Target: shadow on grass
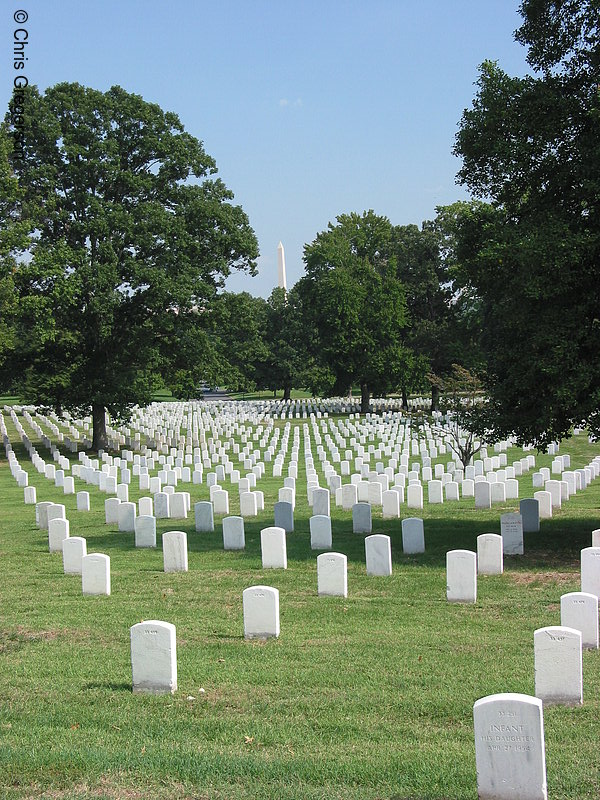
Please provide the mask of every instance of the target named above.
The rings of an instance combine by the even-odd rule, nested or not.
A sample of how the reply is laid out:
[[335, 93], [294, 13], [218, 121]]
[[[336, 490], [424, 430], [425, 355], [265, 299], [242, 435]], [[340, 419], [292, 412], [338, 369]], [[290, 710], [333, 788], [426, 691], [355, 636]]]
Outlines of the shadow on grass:
[[103, 690], [107, 689], [114, 691], [132, 693], [132, 683], [100, 682], [91, 682], [84, 685], [86, 689], [90, 690], [97, 689]]

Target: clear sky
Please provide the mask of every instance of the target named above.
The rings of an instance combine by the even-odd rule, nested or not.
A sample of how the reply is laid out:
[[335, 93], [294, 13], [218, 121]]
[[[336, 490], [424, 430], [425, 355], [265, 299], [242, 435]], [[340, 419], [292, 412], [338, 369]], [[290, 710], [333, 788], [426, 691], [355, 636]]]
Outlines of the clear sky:
[[[25, 76], [42, 90], [61, 81], [74, 81], [103, 91], [116, 84], [178, 114], [187, 131], [203, 141], [206, 151], [217, 160], [219, 174], [248, 215], [260, 243], [259, 276], [252, 278], [240, 273], [229, 280], [227, 288], [267, 297], [277, 282], [277, 246], [280, 239], [285, 247], [288, 287], [303, 275], [302, 249], [339, 214], [372, 209], [397, 224], [419, 224], [435, 216], [435, 207], [468, 196], [454, 181], [460, 162], [451, 153], [458, 122], [474, 96], [479, 64], [486, 59], [496, 60], [511, 75], [528, 73], [524, 49], [514, 41], [513, 32], [519, 25], [518, 0], [14, 0], [3, 0], [0, 12], [0, 49], [5, 62], [0, 71], [0, 103], [6, 108], [15, 73], [12, 66], [13, 32], [18, 26], [28, 31], [28, 59]], [[19, 26], [13, 19], [16, 11], [26, 11], [28, 20]]]

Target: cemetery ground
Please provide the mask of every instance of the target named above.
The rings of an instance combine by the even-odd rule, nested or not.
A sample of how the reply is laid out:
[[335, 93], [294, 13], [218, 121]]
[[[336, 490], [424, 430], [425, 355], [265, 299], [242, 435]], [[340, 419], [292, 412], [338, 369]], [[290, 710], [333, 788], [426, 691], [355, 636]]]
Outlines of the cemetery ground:
[[[311, 551], [303, 462], [300, 458], [294, 532], [287, 536], [288, 570], [262, 570], [259, 530], [273, 524], [273, 506], [284, 478], [272, 478], [269, 466], [259, 488], [265, 492], [265, 511], [245, 522], [245, 551], [223, 551], [220, 515], [213, 533], [195, 533], [193, 513], [185, 520], [157, 519], [157, 549], [135, 549], [134, 536], [104, 522], [105, 494], [76, 480], [76, 488], [90, 491], [91, 512], [77, 512], [75, 495], [66, 495], [34, 470], [9, 418], [5, 418], [13, 448], [40, 500], [64, 503], [73, 535], [87, 538], [87, 551], [107, 553], [111, 560], [111, 596], [82, 596], [80, 576], [64, 574], [61, 555], [48, 553], [48, 534], [35, 526], [35, 507], [25, 504], [2, 451], [0, 461], [1, 522], [0, 729], [0, 796], [6, 798], [136, 798], [215, 800], [473, 800], [477, 797], [472, 704], [487, 695], [506, 691], [534, 695], [533, 631], [560, 622], [560, 595], [580, 589], [579, 554], [600, 524], [600, 478], [570, 499], [536, 534], [525, 534], [525, 555], [504, 557], [504, 575], [478, 578], [477, 604], [447, 603], [445, 553], [456, 548], [475, 550], [479, 533], [500, 533], [500, 514], [518, 509], [518, 500], [475, 511], [473, 498], [400, 513], [424, 518], [426, 552], [411, 556], [402, 553], [400, 520], [382, 519], [381, 509], [373, 509], [373, 532], [391, 536], [393, 573], [390, 577], [366, 576], [363, 535], [353, 534], [351, 514], [331, 504], [334, 550], [348, 556], [348, 597], [317, 596], [316, 551]], [[590, 800], [600, 793], [600, 652], [583, 651], [584, 701], [581, 707], [550, 706], [544, 709], [548, 794], [552, 800]], [[176, 625], [178, 689], [174, 695], [154, 696], [132, 694], [129, 628], [137, 622], [156, 619]], [[279, 639], [245, 641], [241, 592], [254, 584], [272, 585], [280, 591], [281, 631]], [[184, 530], [188, 534], [189, 572], [164, 573], [160, 540], [167, 530]], [[575, 468], [585, 466], [600, 450], [582, 435], [561, 444]], [[520, 498], [533, 496], [531, 472], [519, 478]], [[193, 502], [208, 499], [207, 482], [189, 487]], [[230, 514], [240, 513], [236, 492], [230, 490]], [[536, 468], [551, 465], [552, 456], [536, 455]], [[131, 482], [130, 501], [145, 494]], [[510, 449], [508, 459], [522, 457], [521, 448]]]

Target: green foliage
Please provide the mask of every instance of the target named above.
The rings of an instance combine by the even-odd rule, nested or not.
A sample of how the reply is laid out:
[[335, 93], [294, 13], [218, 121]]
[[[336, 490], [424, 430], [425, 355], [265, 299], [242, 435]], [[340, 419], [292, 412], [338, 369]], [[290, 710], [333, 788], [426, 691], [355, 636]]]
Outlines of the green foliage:
[[480, 203], [461, 209], [457, 221], [459, 259], [466, 285], [480, 298], [483, 325], [482, 344], [489, 364], [486, 385], [492, 400], [490, 421], [498, 438], [514, 432], [521, 440], [543, 445], [567, 435], [572, 426], [588, 424], [595, 433], [600, 433], [600, 293], [598, 277], [600, 254], [600, 71], [598, 27], [600, 8], [591, 0], [576, 3], [547, 0], [531, 0], [520, 7], [525, 20], [516, 37], [529, 47], [529, 62], [540, 75], [512, 79], [491, 61], [482, 64], [478, 92], [471, 109], [464, 112], [456, 144], [456, 154], [464, 159], [459, 179], [479, 197], [492, 200], [491, 207]]
[[307, 273], [298, 286], [307, 313], [317, 334], [312, 343], [315, 356], [335, 377], [338, 388], [347, 391], [354, 382], [360, 384], [363, 392], [363, 410], [367, 410], [370, 390], [382, 394], [397, 386], [409, 357], [403, 344], [402, 330], [407, 324], [405, 292], [396, 272], [396, 262], [391, 253], [392, 226], [387, 218], [376, 216], [372, 210], [361, 215], [355, 214], [337, 216], [337, 225], [330, 223], [327, 230], [318, 234], [313, 243], [305, 246], [304, 257]]
[[[185, 132], [177, 116], [115, 86], [105, 93], [64, 82], [40, 95], [34, 87], [26, 87], [24, 99], [24, 158], [13, 160], [21, 194], [16, 205], [18, 217], [32, 231], [26, 244], [14, 243], [10, 253], [18, 257], [13, 278], [19, 300], [17, 371], [20, 389], [27, 400], [76, 410], [94, 409], [94, 421], [101, 426], [105, 408], [115, 417], [126, 415], [132, 405], [147, 402], [161, 382], [187, 394], [214, 363], [214, 353], [200, 333], [203, 312], [232, 268], [255, 272], [256, 239], [241, 208], [231, 204], [232, 194], [214, 174], [217, 168], [198, 140]], [[95, 431], [95, 446], [103, 445], [103, 431]], [[8, 212], [2, 207], [3, 224], [10, 221]], [[189, 346], [183, 362], [182, 345]]]
[[268, 358], [269, 352], [265, 339], [266, 335], [268, 307], [264, 299], [254, 297], [247, 292], [237, 293], [224, 292], [218, 295], [208, 312], [211, 330], [218, 343], [217, 347], [220, 355], [220, 372], [208, 382], [221, 385], [235, 392], [249, 392], [255, 389], [264, 365]]

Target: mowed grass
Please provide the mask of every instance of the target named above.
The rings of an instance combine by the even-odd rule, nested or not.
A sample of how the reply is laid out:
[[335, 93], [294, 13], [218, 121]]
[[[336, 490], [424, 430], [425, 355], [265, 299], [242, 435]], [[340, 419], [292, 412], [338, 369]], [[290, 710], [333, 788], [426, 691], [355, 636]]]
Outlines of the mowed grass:
[[[159, 521], [157, 550], [134, 549], [134, 537], [104, 524], [104, 495], [76, 479], [76, 490], [90, 490], [92, 512], [76, 512], [76, 500], [35, 472], [8, 419], [7, 425], [17, 456], [37, 489], [38, 499], [65, 503], [72, 534], [86, 537], [88, 552], [104, 552], [111, 557], [112, 594], [108, 597], [83, 597], [79, 577], [63, 575], [61, 556], [48, 553], [46, 533], [36, 528], [34, 506], [26, 506], [2, 452], [0, 464], [0, 556], [2, 564], [0, 646], [0, 796], [8, 798], [113, 798], [305, 800], [473, 800], [477, 797], [472, 711], [476, 699], [497, 692], [534, 693], [533, 631], [542, 626], [560, 624], [560, 594], [579, 589], [579, 550], [591, 544], [591, 531], [600, 525], [600, 479], [570, 500], [537, 534], [526, 535], [526, 555], [506, 558], [504, 576], [480, 578], [476, 605], [446, 603], [445, 553], [452, 548], [475, 549], [478, 534], [499, 531], [500, 514], [517, 508], [516, 500], [487, 511], [475, 511], [472, 499], [401, 513], [425, 518], [426, 554], [410, 557], [402, 554], [400, 521], [383, 520], [375, 510], [373, 530], [392, 536], [393, 576], [373, 579], [365, 574], [364, 537], [352, 533], [351, 516], [332, 506], [334, 550], [348, 555], [348, 598], [318, 598], [316, 588], [316, 553], [310, 546], [303, 460], [300, 464], [294, 534], [288, 535], [288, 570], [262, 570], [259, 529], [273, 523], [272, 508], [283, 479], [263, 478], [257, 487], [264, 491], [267, 511], [246, 524], [246, 551], [223, 552], [219, 516], [213, 534], [195, 533], [193, 520]], [[549, 795], [554, 800], [597, 799], [600, 789], [597, 743], [600, 732], [600, 652], [583, 652], [584, 704], [581, 708], [551, 707], [544, 714]], [[143, 619], [161, 619], [177, 625], [178, 690], [174, 696], [150, 697], [131, 694], [129, 627]], [[280, 590], [281, 636], [276, 640], [249, 643], [243, 639], [242, 591], [252, 584], [268, 584]], [[174, 528], [188, 531], [189, 573], [164, 574], [159, 534]], [[574, 467], [583, 466], [600, 450], [581, 435], [562, 444]], [[208, 499], [207, 485], [188, 486], [194, 501]], [[521, 497], [532, 496], [531, 472], [520, 480]], [[236, 488], [229, 485], [231, 514], [239, 513]], [[139, 499], [136, 478], [130, 487], [130, 499]], [[551, 457], [537, 456], [537, 466], [550, 465]], [[523, 453], [517, 448], [509, 452], [509, 464]]]

